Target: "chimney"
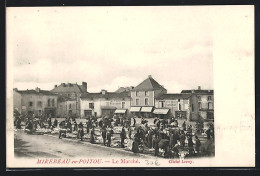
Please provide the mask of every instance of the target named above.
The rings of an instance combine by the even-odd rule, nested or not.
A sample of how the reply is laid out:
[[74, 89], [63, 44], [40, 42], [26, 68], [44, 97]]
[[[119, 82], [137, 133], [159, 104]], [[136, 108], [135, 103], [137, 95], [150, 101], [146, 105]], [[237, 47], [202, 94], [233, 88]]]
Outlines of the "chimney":
[[150, 75], [148, 75], [148, 78], [152, 78], [152, 76]]
[[105, 95], [107, 91], [103, 89], [101, 91], [102, 95]]
[[61, 86], [66, 87], [66, 84], [64, 83], [61, 84], [63, 85]]
[[57, 85], [55, 85], [54, 88], [57, 88]]
[[86, 82], [82, 82], [82, 86], [87, 92], [87, 83]]
[[201, 86], [198, 86], [198, 90], [201, 90]]
[[39, 93], [40, 92], [40, 88], [36, 87], [35, 91]]
[[68, 83], [68, 87], [72, 87], [72, 84], [70, 83]]

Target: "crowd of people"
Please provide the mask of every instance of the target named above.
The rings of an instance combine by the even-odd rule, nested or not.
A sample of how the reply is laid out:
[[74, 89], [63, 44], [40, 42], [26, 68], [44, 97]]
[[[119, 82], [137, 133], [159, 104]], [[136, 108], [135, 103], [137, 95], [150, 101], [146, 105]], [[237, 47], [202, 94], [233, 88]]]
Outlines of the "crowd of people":
[[[88, 134], [90, 143], [95, 143], [95, 128], [100, 131], [102, 139], [102, 143], [104, 146], [111, 147], [112, 138], [114, 134], [114, 127], [121, 127], [120, 134], [120, 147], [124, 148], [126, 138], [133, 142], [131, 149], [133, 153], [143, 152], [144, 148], [150, 151], [154, 151], [154, 156], [159, 156], [161, 151], [163, 151], [163, 156], [167, 158], [179, 157], [180, 150], [181, 151], [187, 150], [187, 155], [191, 157], [198, 156], [203, 153], [211, 153], [210, 148], [201, 150], [201, 142], [198, 136], [203, 133], [206, 134], [208, 141], [214, 138], [214, 125], [210, 124], [207, 130], [204, 131], [204, 122], [199, 120], [194, 127], [186, 122], [179, 124], [178, 119], [173, 117], [165, 119], [159, 119], [158, 117], [154, 119], [153, 124], [148, 124], [147, 120], [141, 117], [141, 123], [136, 123], [137, 116], [126, 117], [112, 116], [105, 116], [98, 119], [92, 116], [87, 117], [85, 123], [82, 122], [78, 123], [75, 118], [68, 117], [59, 123], [56, 117], [53, 122], [50, 115], [46, 120], [41, 119], [35, 120], [34, 115], [25, 118], [25, 128], [29, 133], [33, 133], [38, 127], [51, 129], [59, 127], [59, 138], [66, 137], [67, 133], [77, 132], [77, 139], [83, 140], [84, 135]], [[20, 130], [22, 118], [18, 116], [15, 121], [16, 128]]]

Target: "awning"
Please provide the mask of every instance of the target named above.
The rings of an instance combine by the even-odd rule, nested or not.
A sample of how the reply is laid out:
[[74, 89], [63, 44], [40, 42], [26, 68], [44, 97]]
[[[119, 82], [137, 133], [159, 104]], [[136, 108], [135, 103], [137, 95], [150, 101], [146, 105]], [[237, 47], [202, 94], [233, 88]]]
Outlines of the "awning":
[[170, 109], [156, 109], [152, 112], [155, 114], [167, 114], [169, 110]]
[[141, 112], [151, 112], [153, 107], [142, 107]]
[[130, 110], [130, 112], [139, 112], [141, 108], [142, 107], [131, 107]]
[[113, 113], [118, 114], [125, 114], [126, 110], [120, 110], [118, 109]]

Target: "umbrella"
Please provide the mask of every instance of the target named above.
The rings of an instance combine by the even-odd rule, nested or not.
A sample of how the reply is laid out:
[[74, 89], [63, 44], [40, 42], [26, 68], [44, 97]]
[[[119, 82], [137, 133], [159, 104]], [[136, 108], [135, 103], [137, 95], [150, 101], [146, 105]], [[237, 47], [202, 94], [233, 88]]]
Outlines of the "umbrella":
[[166, 148], [169, 144], [169, 140], [165, 139], [161, 139], [163, 140], [160, 140], [159, 145], [158, 143], [159, 148]]

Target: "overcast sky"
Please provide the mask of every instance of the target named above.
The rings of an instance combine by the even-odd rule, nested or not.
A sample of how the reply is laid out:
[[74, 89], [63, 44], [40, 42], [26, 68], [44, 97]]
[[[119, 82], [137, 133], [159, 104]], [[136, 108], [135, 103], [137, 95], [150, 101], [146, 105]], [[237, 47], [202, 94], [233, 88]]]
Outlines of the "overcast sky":
[[204, 89], [213, 89], [213, 57], [212, 50], [213, 40], [212, 35], [211, 12], [209, 8], [204, 7], [92, 7], [24, 8], [11, 8], [7, 10], [8, 23], [7, 34], [7, 44], [13, 60], [14, 86], [19, 89], [33, 89], [38, 86], [42, 89], [50, 90], [57, 84], [70, 82], [79, 84], [83, 81], [88, 82], [88, 92], [99, 92], [102, 88], [112, 92], [122, 86], [136, 86], [150, 75], [167, 89], [169, 93], [177, 93], [184, 89], [194, 89], [200, 86]]

